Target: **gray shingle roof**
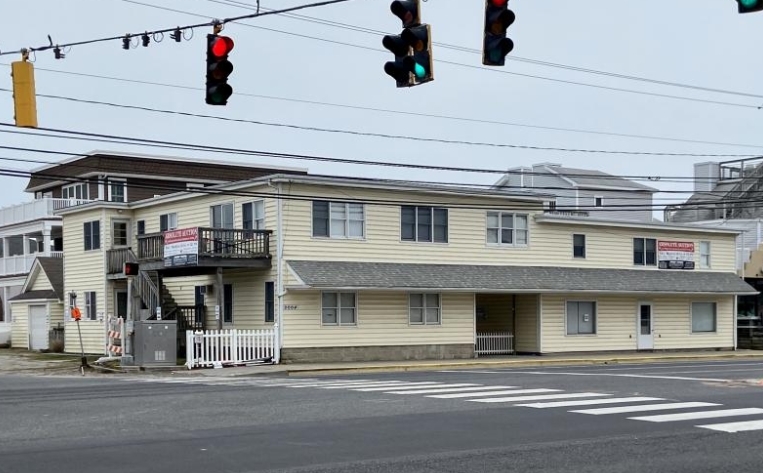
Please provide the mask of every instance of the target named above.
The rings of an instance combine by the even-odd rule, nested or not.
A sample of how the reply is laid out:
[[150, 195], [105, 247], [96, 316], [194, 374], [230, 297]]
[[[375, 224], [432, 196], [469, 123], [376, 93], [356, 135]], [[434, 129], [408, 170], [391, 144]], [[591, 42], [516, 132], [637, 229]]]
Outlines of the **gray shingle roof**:
[[51, 257], [38, 257], [37, 259], [42, 267], [55, 292], [58, 299], [63, 300], [64, 291], [63, 264], [63, 258]]
[[689, 294], [705, 293], [726, 294], [756, 294], [757, 292], [734, 273], [708, 272], [688, 270], [650, 270], [521, 266], [420, 264], [358, 262], [288, 261], [289, 266], [306, 285], [315, 288], [422, 289], [447, 290], [523, 292], [587, 292]]
[[602, 186], [624, 188], [647, 191], [656, 192], [656, 189], [634, 181], [624, 178], [599, 171], [553, 166], [548, 166], [549, 169], [573, 181], [580, 187], [598, 187]]
[[29, 291], [18, 295], [10, 299], [10, 301], [33, 300], [52, 300], [59, 299], [55, 291], [51, 290], [37, 290], [33, 291]]

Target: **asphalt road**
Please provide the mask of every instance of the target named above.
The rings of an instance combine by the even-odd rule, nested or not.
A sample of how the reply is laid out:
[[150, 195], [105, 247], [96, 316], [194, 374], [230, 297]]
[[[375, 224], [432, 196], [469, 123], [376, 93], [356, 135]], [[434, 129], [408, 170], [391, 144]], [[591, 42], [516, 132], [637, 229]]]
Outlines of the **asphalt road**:
[[763, 467], [763, 362], [735, 361], [486, 370], [462, 370], [343, 376], [223, 378], [215, 377], [86, 376], [0, 377], [0, 472], [54, 472], [61, 473], [141, 472], [162, 473], [294, 471], [305, 472], [687, 472], [760, 472]]

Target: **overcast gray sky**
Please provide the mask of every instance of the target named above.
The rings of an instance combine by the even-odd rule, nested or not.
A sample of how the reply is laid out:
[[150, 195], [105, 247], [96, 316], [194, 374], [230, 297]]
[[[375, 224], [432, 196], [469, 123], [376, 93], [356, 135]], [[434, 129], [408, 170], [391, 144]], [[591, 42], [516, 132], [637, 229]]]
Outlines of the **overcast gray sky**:
[[[435, 82], [408, 89], [397, 89], [382, 67], [393, 56], [381, 47], [381, 36], [275, 15], [227, 25], [225, 33], [236, 41], [230, 58], [236, 68], [228, 81], [235, 89], [227, 107], [206, 106], [203, 91], [163, 87], [61, 74], [42, 69], [101, 75], [193, 87], [204, 87], [205, 36], [211, 28], [197, 29], [192, 39], [177, 44], [166, 37], [163, 42], [125, 51], [118, 41], [75, 47], [60, 61], [49, 51], [36, 55], [36, 92], [234, 118], [357, 131], [545, 147], [685, 153], [762, 154], [763, 99], [675, 88], [508, 60], [505, 68], [481, 69], [481, 54], [434, 46]], [[763, 13], [738, 15], [734, 0], [643, 0], [636, 2], [604, 0], [510, 0], [518, 20], [508, 31], [516, 46], [509, 58], [524, 58], [721, 89], [763, 95], [763, 65], [759, 48], [763, 41]], [[694, 162], [732, 158], [640, 156], [532, 150], [424, 142], [311, 131], [161, 114], [38, 97], [39, 126], [175, 141], [366, 160], [502, 169], [548, 161], [624, 175], [691, 176]], [[226, 0], [144, 0], [147, 4], [185, 11], [199, 16], [161, 10], [121, 0], [29, 0], [23, 3], [2, 1], [0, 16], [6, 19], [0, 35], [0, 51], [47, 44], [48, 33], [57, 44], [170, 27], [245, 14], [249, 11]], [[0, 133], [1, 144], [75, 152], [105, 149], [304, 167], [315, 173], [489, 184], [500, 175], [420, 171], [406, 169], [231, 156], [23, 136]], [[478, 50], [482, 47], [483, 0], [430, 0], [422, 3], [422, 20], [432, 25], [433, 41]], [[356, 0], [302, 11], [298, 14], [398, 34], [401, 22], [389, 12], [390, 0]], [[552, 127], [728, 143], [724, 145], [632, 138], [410, 116], [280, 100], [294, 99]], [[519, 76], [512, 72], [603, 86], [740, 104], [745, 108], [636, 94]], [[0, 176], [0, 206], [31, 198], [22, 194], [26, 179]], [[0, 91], [0, 122], [13, 121], [12, 94]], [[0, 157], [55, 161], [61, 157], [0, 150]], [[263, 8], [276, 9], [308, 3], [312, 0], [260, 0]], [[691, 183], [650, 182], [661, 190], [690, 189]], [[267, 28], [376, 49], [368, 50], [262, 29]], [[0, 167], [28, 170], [39, 165], [4, 160]], [[9, 67], [5, 66], [0, 88], [10, 89]], [[7, 64], [18, 56], [0, 56], [0, 63]], [[245, 96], [241, 93], [277, 97], [282, 99]], [[257, 0], [235, 0], [253, 6]]]

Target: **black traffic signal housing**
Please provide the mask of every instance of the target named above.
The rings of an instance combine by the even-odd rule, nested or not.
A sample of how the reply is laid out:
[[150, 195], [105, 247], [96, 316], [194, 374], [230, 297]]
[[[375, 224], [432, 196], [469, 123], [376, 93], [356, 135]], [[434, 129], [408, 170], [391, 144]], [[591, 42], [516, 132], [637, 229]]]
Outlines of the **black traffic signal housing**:
[[508, 7], [508, 0], [485, 0], [485, 19], [483, 49], [483, 65], [494, 66], [503, 66], [505, 63], [505, 56], [513, 50], [514, 44], [510, 38], [507, 38], [507, 29], [516, 19], [515, 14]]
[[206, 76], [206, 103], [212, 105], [226, 105], [228, 99], [233, 93], [232, 87], [227, 83], [229, 75], [233, 72], [233, 64], [228, 60], [228, 56], [234, 46], [234, 42], [230, 37], [213, 34], [207, 34], [207, 41]]
[[749, 13], [754, 12], [763, 11], [763, 0], [737, 0], [738, 6], [738, 13]]
[[384, 69], [387, 74], [395, 78], [398, 88], [419, 85], [433, 80], [433, 59], [431, 45], [431, 25], [421, 24], [420, 0], [396, 0], [391, 3], [390, 10], [402, 21], [403, 31], [398, 35], [388, 35], [383, 38], [382, 45], [395, 55], [395, 60], [386, 63]]
[[125, 276], [137, 276], [139, 272], [139, 263], [135, 262], [125, 262], [124, 264], [124, 268], [123, 273], [124, 271]]

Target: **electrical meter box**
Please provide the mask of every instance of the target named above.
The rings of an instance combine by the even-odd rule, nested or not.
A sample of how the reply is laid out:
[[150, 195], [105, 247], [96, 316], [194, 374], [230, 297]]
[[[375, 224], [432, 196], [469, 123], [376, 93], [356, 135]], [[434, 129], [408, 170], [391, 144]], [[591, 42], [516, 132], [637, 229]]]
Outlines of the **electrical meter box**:
[[177, 364], [177, 321], [171, 320], [146, 320], [135, 322], [134, 344], [135, 364], [141, 367], [173, 366]]

